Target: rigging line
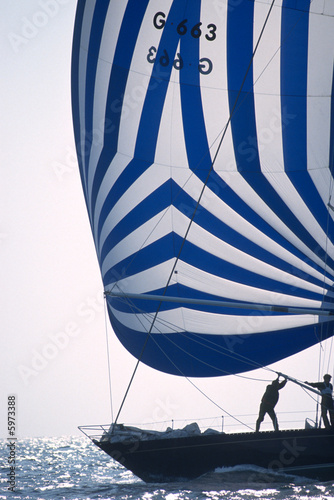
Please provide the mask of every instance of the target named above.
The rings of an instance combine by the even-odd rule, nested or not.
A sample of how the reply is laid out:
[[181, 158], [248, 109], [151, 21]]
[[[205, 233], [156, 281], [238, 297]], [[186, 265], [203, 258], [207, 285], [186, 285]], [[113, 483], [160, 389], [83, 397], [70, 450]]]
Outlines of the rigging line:
[[[217, 345], [215, 342], [208, 339], [206, 344], [200, 340], [193, 340], [193, 342], [205, 347], [215, 352], [221, 353], [225, 356], [240, 362], [241, 361], [246, 363], [250, 365], [254, 365], [254, 369], [258, 369], [263, 367], [263, 366], [247, 357], [240, 354], [234, 353], [229, 349], [222, 346]], [[202, 363], [214, 368], [224, 373], [229, 373], [227, 371], [209, 364], [202, 361]], [[185, 334], [180, 333], [179, 335], [183, 336], [187, 338]], [[208, 346], [207, 343], [212, 345], [216, 347], [216, 348]], [[168, 339], [171, 342], [173, 342], [169, 336]], [[193, 356], [196, 360], [201, 361], [194, 356]], [[192, 335], [196, 336], [199, 334], [194, 334]]]
[[[122, 409], [127, 396], [131, 385], [138, 367], [139, 365], [140, 360], [142, 356], [147, 343], [149, 337], [149, 333], [148, 333], [144, 344], [141, 352], [140, 356], [137, 361], [132, 375], [122, 401], [114, 422], [114, 427], [115, 427]], [[145, 327], [141, 321], [140, 321], [143, 327], [145, 328]], [[131, 306], [131, 302], [130, 304], [130, 308]]]
[[[207, 395], [200, 389], [186, 376], [183, 373], [179, 368], [170, 358], [160, 345], [158, 345], [153, 336], [152, 339], [157, 346], [170, 362], [182, 376], [209, 400], [222, 411], [240, 423], [240, 424], [245, 425], [250, 428], [247, 424], [244, 423], [237, 418], [230, 414]], [[254, 379], [250, 377], [243, 376], [239, 374], [233, 374], [236, 376], [242, 378], [259, 381], [268, 382], [269, 380]], [[166, 337], [176, 348], [185, 352], [187, 352], [172, 341], [170, 337]], [[257, 363], [257, 368], [265, 368], [272, 372], [277, 373], [270, 369], [262, 366]], [[236, 356], [232, 356], [227, 348], [226, 350], [230, 354], [226, 354], [233, 358], [238, 359]], [[202, 361], [194, 356], [187, 353], [188, 355], [192, 357], [198, 361]], [[217, 368], [213, 366], [206, 363], [205, 363], [208, 367]], [[220, 370], [221, 372], [226, 374], [227, 372], [221, 369]], [[255, 364], [251, 359], [249, 362]], [[249, 359], [243, 356], [242, 357], [248, 360]], [[195, 341], [199, 343], [201, 342]], [[239, 358], [241, 357], [239, 354]]]
[[245, 426], [253, 431], [253, 428], [251, 427], [247, 424], [243, 422], [235, 416], [230, 413], [225, 409], [224, 409], [219, 405], [202, 390], [192, 381], [187, 377], [185, 377], [188, 382], [198, 391], [211, 402], [225, 413], [230, 417], [242, 425]]
[[223, 408], [211, 398], [203, 391], [192, 381], [191, 381], [189, 377], [186, 376], [174, 362], [164, 351], [152, 336], [152, 340], [161, 351], [180, 374], [185, 379], [198, 391], [213, 404], [222, 411], [242, 425], [246, 426], [247, 427], [252, 430], [254, 430], [252, 428], [240, 420], [235, 416], [231, 414]]
[[[315, 402], [317, 403], [317, 413], [318, 411], [318, 407], [319, 399], [314, 396], [313, 395], [308, 389], [302, 386], [300, 386], [305, 393]], [[316, 415], [316, 420], [318, 420], [318, 415]]]
[[[151, 318], [154, 317], [154, 313], [145, 311], [145, 310], [140, 308], [136, 305], [130, 300], [131, 296], [122, 293], [122, 297], [115, 295], [110, 294], [115, 298], [118, 299], [123, 303], [127, 303], [130, 308], [138, 321], [139, 321], [145, 330], [147, 331], [143, 322], [139, 315], [143, 316], [144, 319], [149, 323], [151, 322]], [[159, 318], [155, 322], [161, 325], [161, 327], [170, 328], [171, 332], [178, 333], [180, 332], [180, 327], [168, 320]], [[105, 291], [105, 295], [109, 295], [109, 293]], [[159, 328], [156, 326], [157, 330]]]
[[112, 392], [111, 376], [110, 357], [109, 343], [108, 336], [108, 331], [107, 310], [107, 304], [106, 297], [104, 301], [105, 323], [106, 344], [107, 346], [107, 361], [109, 380], [109, 385], [110, 401], [111, 417], [113, 423], [113, 413]]
[[[221, 353], [222, 351], [226, 351], [224, 354], [225, 356], [235, 360], [240, 361], [246, 360], [249, 365], [254, 365], [253, 369], [257, 369], [266, 368], [258, 363], [246, 357], [239, 354], [231, 354], [231, 351], [221, 346], [217, 346], [213, 341], [208, 340], [208, 342], [220, 348], [216, 349], [207, 345], [201, 341], [192, 339], [192, 342], [196, 343], [209, 349], [215, 352]], [[238, 374], [233, 374], [223, 369], [205, 362], [199, 358], [185, 350], [173, 341], [170, 336], [166, 336], [166, 340], [170, 343], [177, 349], [183, 352], [193, 359], [194, 359], [204, 365], [214, 369], [226, 375], [234, 375], [241, 378], [248, 378]], [[169, 359], [169, 357], [161, 346], [158, 346], [165, 356]], [[179, 332], [179, 335], [188, 338], [183, 332]], [[180, 373], [182, 373], [174, 363], [172, 363]], [[273, 372], [278, 373], [273, 370], [268, 369]]]
[[[208, 182], [221, 146], [224, 139], [239, 98], [251, 67], [261, 39], [265, 28], [269, 19], [275, 0], [272, 0], [272, 2], [260, 33], [249, 64], [239, 90], [234, 104], [227, 122], [216, 152], [201, 191], [192, 216], [182, 242], [177, 256], [173, 265], [162, 295], [166, 294], [169, 284], [171, 280], [176, 266], [187, 238], [193, 221], [203, 195], [206, 186]], [[140, 362], [151, 334], [154, 324], [162, 305], [162, 300], [158, 306], [139, 357], [135, 366], [134, 370], [127, 388], [119, 410], [114, 423], [116, 424], [120, 413], [122, 409]]]
[[327, 369], [326, 372], [329, 373], [330, 371], [330, 362], [332, 354], [333, 342], [333, 337], [332, 335], [330, 342], [330, 347], [328, 357]]
[[[210, 350], [221, 354], [222, 352], [225, 356], [238, 361], [243, 361], [250, 365], [254, 365], [254, 369], [258, 369], [265, 368], [264, 366], [245, 356], [240, 354], [234, 353], [228, 348], [218, 344], [215, 341], [207, 339], [205, 343], [200, 339], [195, 338], [191, 341], [205, 347]], [[159, 319], [156, 320], [155, 328], [158, 330], [157, 323], [161, 325], [161, 327], [166, 326], [173, 330], [181, 336], [187, 338], [187, 335], [178, 328], [177, 325], [169, 321]], [[127, 302], [142, 325], [145, 330], [145, 325], [137, 315], [137, 314], [141, 314], [149, 317], [153, 315], [152, 313], [146, 313], [137, 306], [131, 303], [131, 302], [126, 295], [122, 299]], [[198, 358], [191, 356], [196, 360], [201, 362], [207, 366], [214, 368], [222, 372], [223, 373], [228, 374], [230, 373], [217, 367], [203, 362]], [[169, 342], [173, 344], [176, 348], [181, 350], [186, 353], [190, 356], [191, 355], [179, 346], [168, 336], [167, 338]], [[195, 333], [192, 336], [197, 337], [200, 335]], [[137, 308], [138, 313], [134, 312]], [[239, 337], [238, 335], [235, 337]]]
[[[202, 360], [193, 354], [191, 354], [183, 348], [181, 347], [177, 344], [168, 336], [166, 336], [166, 338], [173, 346], [189, 356], [189, 358], [191, 358], [199, 362], [203, 365], [214, 369], [220, 372], [222, 373], [220, 374], [230, 375], [230, 372], [227, 371], [222, 369]], [[230, 357], [233, 359], [239, 359], [232, 355], [226, 354], [224, 354], [228, 357]], [[161, 351], [163, 352], [165, 356], [169, 359], [167, 355], [163, 349], [159, 346]], [[201, 345], [203, 345], [203, 343], [196, 341], [192, 341], [195, 342]], [[181, 333], [179, 335], [187, 338], [187, 336]], [[174, 363], [172, 365], [176, 366]]]
[[[325, 252], [324, 268], [323, 277], [323, 293], [322, 297], [323, 303], [325, 302], [326, 292], [326, 283], [325, 285], [326, 280], [325, 276], [327, 271], [328, 248], [329, 240], [329, 227], [330, 213], [328, 209], [327, 212], [327, 222], [326, 229]], [[322, 322], [320, 326], [320, 348], [323, 341], [324, 322]], [[329, 192], [329, 200], [328, 205], [330, 205], [330, 202], [331, 196]], [[331, 190], [331, 186], [330, 186], [329, 185], [329, 190]], [[331, 181], [332, 182], [330, 178], [330, 185], [331, 185]], [[332, 178], [332, 174], [330, 177]], [[319, 362], [320, 364], [320, 359]]]
[[[207, 343], [205, 343], [200, 340], [192, 339], [192, 342], [205, 347], [207, 349], [221, 354], [223, 352], [225, 356], [235, 360], [240, 361], [246, 360], [249, 365], [254, 365], [254, 369], [259, 369], [263, 368], [263, 366], [246, 357], [239, 354], [232, 354], [230, 350], [221, 346], [217, 344], [213, 341], [207, 340]], [[197, 361], [209, 367], [221, 372], [221, 374], [230, 375], [231, 373], [223, 369], [202, 361], [202, 360], [190, 354], [173, 341], [170, 336], [166, 336], [166, 339], [177, 349], [185, 353], [190, 356]], [[175, 333], [186, 338], [188, 337], [182, 332], [180, 332], [179, 328], [174, 324], [170, 322], [165, 321], [161, 321], [161, 318], [156, 320], [155, 328], [162, 334], [162, 330], [158, 328], [157, 323], [162, 327], [166, 325], [172, 330], [174, 329]], [[139, 322], [140, 322], [144, 329], [146, 329], [143, 321], [138, 317], [136, 312], [134, 312]], [[252, 379], [253, 378], [244, 376], [238, 374], [233, 374], [237, 377], [248, 379]], [[139, 308], [133, 305], [128, 301], [130, 306], [134, 311], [135, 307], [139, 312], [140, 310]], [[145, 312], [140, 312], [137, 314], [145, 314]], [[146, 315], [150, 316], [151, 312]], [[206, 344], [213, 344], [211, 346]], [[165, 353], [161, 347], [161, 350]]]
[[[139, 252], [145, 245], [145, 244], [158, 226], [167, 213], [169, 212], [171, 207], [169, 206], [163, 210], [161, 211], [163, 212], [161, 216], [147, 236], [140, 246], [136, 253], [134, 253], [132, 258], [123, 271], [123, 276], [120, 276], [118, 280], [116, 281], [115, 281], [114, 285], [111, 285], [111, 289], [107, 291], [109, 292], [113, 292], [112, 291], [116, 286], [118, 287], [120, 291], [122, 291], [120, 287], [119, 286], [119, 279], [120, 281], [123, 277], [125, 278], [128, 276], [125, 274], [130, 267], [133, 262], [136, 258]], [[105, 292], [107, 292], [106, 289]]]
[[[274, 373], [278, 373], [278, 372], [265, 366], [260, 364], [249, 358], [243, 355], [235, 353], [233, 355], [230, 350], [221, 346], [218, 346], [213, 341], [207, 340], [207, 343], [210, 343], [219, 347], [219, 349], [215, 349], [206, 345], [206, 344], [199, 340], [193, 341], [213, 351], [220, 353], [225, 350], [224, 356], [228, 357], [237, 361], [246, 363], [251, 366], [254, 365], [253, 369], [266, 369], [266, 370]], [[168, 341], [174, 344], [178, 348], [182, 350], [187, 354], [203, 364], [223, 373], [231, 375], [231, 373], [227, 371], [205, 362], [190, 354], [179, 346], [176, 345], [169, 337], [165, 337], [169, 340]], [[248, 378], [242, 376], [238, 374], [232, 374], [242, 378]], [[180, 333], [181, 336], [187, 336], [184, 334]]]
[[[328, 245], [329, 241], [329, 230], [330, 210], [328, 210], [327, 213], [326, 241], [325, 244], [325, 260], [324, 264], [325, 264], [324, 270], [323, 281], [323, 302], [325, 302], [325, 274], [327, 270]], [[320, 380], [320, 373], [321, 357], [323, 349], [323, 333], [325, 325], [323, 321], [320, 326], [319, 352], [319, 361], [318, 376]], [[328, 208], [330, 209], [332, 208], [331, 203], [331, 194], [333, 179], [333, 162], [330, 158], [329, 164], [330, 178], [329, 191], [329, 195]], [[328, 362], [327, 373], [329, 369], [330, 355], [328, 358]], [[330, 352], [331, 355], [332, 348], [333, 337], [332, 338]], [[325, 355], [323, 358], [323, 365], [325, 362]], [[318, 401], [317, 408], [317, 413], [318, 411], [319, 403]], [[328, 329], [328, 325], [326, 324], [326, 325]]]
[[[193, 337], [192, 342], [196, 343], [214, 352], [221, 353], [225, 356], [240, 362], [241, 361], [254, 366], [254, 369], [266, 369], [276, 373], [275, 370], [271, 370], [267, 367], [262, 365], [259, 363], [248, 357], [238, 353], [234, 353], [228, 348], [218, 344], [215, 341], [208, 338], [205, 342], [200, 338], [200, 334], [193, 333]], [[167, 324], [171, 330], [174, 325], [174, 327], [176, 332], [181, 336], [188, 338], [184, 332], [177, 329], [177, 325], [167, 321], [159, 319], [155, 321], [162, 325]], [[168, 341], [172, 343], [175, 347], [185, 352], [182, 348], [173, 342], [171, 338], [167, 336]], [[212, 365], [204, 363], [212, 368], [218, 368]], [[221, 373], [229, 373], [224, 370], [220, 369]], [[236, 335], [232, 338], [239, 338], [241, 335]], [[201, 361], [201, 360], [193, 356], [197, 361]], [[147, 313], [151, 315], [153, 313]], [[189, 356], [190, 354], [187, 352]]]
[[[183, 373], [177, 366], [169, 357], [166, 353], [162, 348], [162, 347], [157, 344], [154, 338], [153, 339], [156, 344], [166, 357], [181, 375], [208, 399], [222, 411], [233, 418], [241, 424], [246, 425], [237, 418], [231, 415], [214, 401], [200, 389], [187, 377]], [[167, 337], [168, 341], [172, 343], [176, 348], [185, 352], [186, 352], [171, 340], [170, 337]], [[235, 376], [242, 378], [250, 379], [260, 381], [257, 379], [253, 379], [250, 377], [246, 377], [239, 374], [235, 374]], [[221, 348], [227, 351], [226, 355], [233, 358], [238, 359], [236, 356], [232, 356], [230, 352], [227, 349]], [[220, 369], [221, 372], [226, 374], [229, 373], [224, 370]], [[206, 363], [205, 363], [208, 367], [217, 368], [213, 366]], [[192, 357], [198, 361], [201, 361], [193, 355]], [[130, 303], [129, 299], [126, 301]], [[199, 344], [201, 342], [195, 341]], [[259, 380], [261, 381], [265, 381], [267, 380]], [[248, 360], [251, 362], [253, 360]], [[213, 343], [215, 342], [210, 342]], [[214, 348], [209, 348], [212, 349]], [[260, 367], [261, 369], [261, 364]]]
[[[325, 274], [327, 270], [328, 245], [329, 241], [329, 223], [331, 218], [330, 211], [334, 209], [331, 203], [333, 184], [333, 178], [334, 156], [334, 148], [332, 149], [330, 143], [329, 148], [329, 163], [328, 167], [330, 175], [329, 189], [328, 194], [328, 200], [327, 207], [328, 205], [327, 216], [326, 238], [325, 249], [325, 264], [323, 280], [323, 303], [325, 300]], [[323, 335], [324, 323], [322, 323], [320, 329], [321, 335], [320, 344], [321, 346]], [[333, 75], [332, 90], [332, 94], [334, 91], [334, 65], [333, 67]], [[331, 128], [334, 127], [334, 123], [330, 123], [330, 136], [331, 134]], [[331, 104], [331, 112], [333, 116], [333, 104]], [[330, 357], [328, 359], [328, 368], [329, 364]]]
[[[329, 229], [328, 229], [330, 217], [331, 217], [330, 212], [334, 208], [331, 204], [333, 185], [333, 180], [334, 158], [334, 146], [332, 149], [330, 144], [329, 155], [329, 170], [330, 174], [329, 193], [329, 198], [328, 205], [329, 209], [328, 212], [327, 229], [327, 233], [326, 246], [328, 242], [328, 235]], [[331, 337], [330, 348], [328, 358], [327, 369], [327, 373], [329, 373], [331, 356], [332, 356], [333, 340], [333, 336]], [[333, 74], [332, 91], [332, 95], [334, 92], [334, 65], [333, 67]], [[331, 106], [332, 110], [332, 115], [334, 115], [334, 108], [333, 110], [334, 102]], [[331, 123], [331, 128], [334, 127], [334, 123]], [[322, 329], [324, 326], [322, 324]], [[327, 258], [327, 252], [326, 255]]]
[[[213, 340], [206, 339], [206, 344], [201, 340], [192, 340], [200, 345], [204, 345], [208, 349], [210, 349], [215, 352], [221, 353], [223, 352], [225, 356], [229, 357], [238, 361], [243, 361], [250, 365], [254, 365], [254, 369], [265, 369], [272, 372], [276, 373], [278, 372], [253, 360], [243, 355], [235, 353], [233, 354], [231, 350], [226, 347], [219, 345]], [[179, 335], [182, 335], [186, 337], [185, 333], [180, 332]], [[193, 333], [194, 338], [200, 334]], [[170, 338], [171, 337], [167, 337], [170, 342], [172, 342]], [[211, 347], [207, 344], [210, 344], [215, 347]], [[239, 338], [239, 334], [234, 337]], [[227, 371], [221, 370], [221, 371], [225, 373]]]
[[[322, 379], [321, 378], [321, 366], [322, 360], [321, 362], [322, 357], [322, 353], [323, 349], [322, 344], [322, 339], [320, 339], [319, 346], [319, 352], [318, 371], [318, 380]], [[316, 404], [316, 422], [318, 426], [318, 420], [320, 423], [319, 414], [319, 400], [317, 397]], [[316, 333], [315, 334], [316, 336]]]
[[[192, 339], [192, 342], [205, 347], [210, 350], [221, 354], [223, 352], [226, 357], [240, 361], [246, 360], [249, 365], [254, 365], [254, 369], [266, 368], [251, 359], [239, 354], [232, 354], [230, 350], [220, 345], [213, 341], [208, 339], [206, 343], [204, 343], [200, 340]], [[215, 366], [204, 362], [200, 359], [190, 354], [174, 342], [173, 342], [169, 336], [167, 338], [170, 343], [172, 343], [175, 348], [180, 350], [205, 365], [215, 369], [226, 375], [233, 375], [239, 378], [243, 378], [249, 380], [253, 380], [265, 382], [268, 382], [269, 380], [260, 379], [249, 377], [239, 374], [233, 374]], [[146, 316], [152, 316], [152, 313], [146, 313], [137, 306], [131, 303], [131, 301], [127, 299], [128, 298], [123, 296], [124, 302], [128, 302], [130, 308], [133, 310], [136, 317], [143, 327], [145, 329], [144, 323], [138, 315], [139, 314]], [[172, 330], [173, 330], [181, 336], [187, 337], [184, 333], [180, 331], [176, 324], [166, 320], [157, 319], [156, 321], [155, 328], [162, 334], [163, 332], [157, 327], [157, 323], [163, 326], [168, 326]], [[167, 356], [163, 349], [161, 348], [165, 355]], [[207, 344], [212, 344], [212, 347]]]
[[[229, 349], [217, 344], [213, 341], [208, 339], [205, 344], [202, 340], [192, 339], [192, 342], [205, 347], [214, 352], [221, 353], [223, 352], [225, 356], [238, 361], [243, 361], [250, 365], [254, 365], [254, 369], [263, 369], [278, 374], [278, 372], [260, 364], [245, 356], [237, 353], [233, 354]], [[271, 380], [266, 379], [259, 379], [238, 374], [233, 374], [215, 366], [205, 362], [186, 351], [178, 345], [168, 336], [165, 338], [176, 348], [190, 356], [203, 364], [219, 371], [223, 374], [234, 375], [235, 377], [258, 381], [267, 382]], [[179, 335], [188, 338], [183, 332], [180, 332], [176, 325], [166, 320], [157, 319], [156, 321], [155, 328], [162, 333], [157, 326], [157, 322], [161, 324], [161, 326], [168, 325], [171, 330], [174, 328]], [[140, 309], [129, 301], [126, 297], [122, 297], [127, 302], [133, 310], [136, 309], [141, 312], [138, 314], [145, 314], [145, 312]], [[136, 312], [133, 312], [142, 325], [144, 329], [145, 327], [143, 323], [138, 316]], [[168, 357], [164, 350], [160, 346], [160, 350]], [[148, 317], [153, 314], [147, 313]], [[194, 333], [194, 337], [198, 336]], [[212, 344], [212, 347], [208, 344]]]
[[[132, 384], [134, 377], [136, 373], [144, 352], [149, 339], [151, 337], [151, 333], [159, 312], [162, 305], [162, 301], [160, 301], [157, 310], [154, 315], [153, 319], [148, 332], [140, 354], [138, 358], [132, 375], [130, 379], [129, 383], [122, 401], [118, 412], [115, 420], [115, 424], [116, 424], [119, 416], [122, 409], [130, 388]], [[167, 290], [167, 285], [163, 293], [165, 294]]]
[[[144, 352], [149, 339], [158, 314], [162, 304], [162, 302], [160, 302], [158, 306], [157, 310], [154, 315], [152, 322], [149, 329], [144, 343], [140, 354], [138, 358], [133, 372], [128, 385], [122, 401], [119, 409], [114, 423], [116, 424], [128, 394], [129, 390], [131, 386]], [[166, 286], [164, 293], [165, 294], [167, 290]]]

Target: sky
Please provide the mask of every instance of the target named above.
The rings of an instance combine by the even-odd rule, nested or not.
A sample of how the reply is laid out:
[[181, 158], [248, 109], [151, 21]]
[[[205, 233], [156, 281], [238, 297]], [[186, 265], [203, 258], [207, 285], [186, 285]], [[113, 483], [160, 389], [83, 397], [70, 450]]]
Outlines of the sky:
[[[102, 284], [82, 191], [75, 152], [71, 111], [70, 80], [71, 47], [76, 4], [76, 0], [19, 0], [0, 3], [1, 40], [0, 49], [2, 68], [0, 83], [1, 99], [0, 121], [2, 141], [0, 153], [1, 191], [0, 251], [1, 267], [1, 331], [0, 438], [7, 438], [7, 397], [14, 395], [16, 403], [15, 430], [18, 437], [77, 435], [79, 425], [108, 424], [117, 412], [135, 365], [135, 360], [119, 343], [105, 318]], [[238, 377], [226, 377], [193, 381], [209, 398], [204, 397], [189, 381], [156, 372], [146, 366], [140, 365], [119, 420], [135, 424], [174, 419], [184, 425], [183, 420], [207, 419], [202, 425], [215, 425], [220, 422], [223, 409], [248, 421], [253, 428], [261, 397], [268, 382], [275, 378], [274, 374], [261, 369]], [[329, 362], [331, 340], [321, 347], [317, 346], [271, 367], [301, 380], [318, 380], [326, 370], [333, 374], [333, 362]], [[280, 422], [285, 426], [296, 418], [314, 417], [315, 402], [298, 386], [289, 382], [282, 392], [277, 408]], [[110, 378], [108, 368], [107, 335], [109, 346]], [[319, 352], [324, 363], [319, 367]], [[109, 379], [113, 395], [111, 403]], [[305, 408], [308, 414], [298, 415]], [[224, 423], [229, 425], [230, 420], [227, 416]]]

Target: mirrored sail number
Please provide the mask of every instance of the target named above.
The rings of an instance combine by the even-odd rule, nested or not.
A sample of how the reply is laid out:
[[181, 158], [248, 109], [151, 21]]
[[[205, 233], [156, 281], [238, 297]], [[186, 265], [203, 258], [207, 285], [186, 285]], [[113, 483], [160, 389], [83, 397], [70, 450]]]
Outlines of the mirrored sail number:
[[[210, 74], [213, 68], [213, 65], [211, 60], [207, 58], [201, 58], [199, 61], [198, 68], [199, 72], [204, 75]], [[173, 61], [173, 66], [176, 70], [180, 70], [183, 68], [184, 64], [183, 60], [179, 52], [175, 55], [177, 56]], [[147, 61], [152, 64], [155, 63], [157, 50], [156, 47], [152, 46], [149, 49], [147, 57]], [[170, 59], [167, 51], [164, 48], [163, 55], [159, 58], [159, 62], [161, 66], [166, 67], [170, 64]]]
[[[207, 25], [205, 29], [202, 28], [202, 22], [199, 22], [194, 25], [189, 25], [188, 19], [184, 19], [176, 25], [176, 31], [180, 37], [188, 34], [195, 39], [199, 39], [203, 34], [208, 41], [214, 41], [216, 37], [217, 28], [215, 24], [211, 23]], [[212, 72], [213, 64], [209, 58], [203, 57], [198, 62], [198, 69], [201, 74], [206, 75]], [[156, 29], [162, 30], [166, 24], [166, 14], [160, 10], [153, 16], [153, 24]], [[163, 49], [163, 53], [159, 58], [158, 62], [163, 67], [167, 67], [170, 63], [170, 57], [167, 51]], [[147, 61], [152, 64], [155, 63], [156, 59], [157, 47], [151, 46], [148, 51], [147, 57]], [[174, 68], [177, 70], [182, 70], [184, 63], [180, 53], [177, 53], [175, 58], [172, 63]]]
[[[202, 22], [198, 22], [193, 26], [188, 26], [188, 19], [184, 19], [177, 25], [176, 30], [179, 35], [182, 36], [186, 35], [189, 32], [192, 37], [196, 39], [201, 37], [203, 33], [202, 28]], [[160, 11], [155, 14], [153, 20], [153, 24], [156, 29], [163, 29], [166, 23], [166, 14]], [[206, 26], [205, 38], [209, 41], [214, 41], [216, 38], [217, 25], [211, 23]]]

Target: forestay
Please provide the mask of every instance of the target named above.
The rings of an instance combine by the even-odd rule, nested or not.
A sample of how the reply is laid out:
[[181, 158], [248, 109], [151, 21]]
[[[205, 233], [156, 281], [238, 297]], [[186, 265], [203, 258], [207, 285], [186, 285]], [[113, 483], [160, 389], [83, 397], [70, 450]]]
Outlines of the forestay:
[[[74, 129], [82, 183], [105, 290], [111, 324], [118, 338], [132, 354], [154, 368], [179, 375], [212, 376], [236, 373], [274, 362], [333, 335], [333, 316], [320, 314], [333, 308], [334, 253], [333, 189], [334, 135], [334, 0], [277, 0], [271, 9], [272, 0], [189, 1], [183, 0], [113, 0], [104, 2], [79, 0], [74, 33], [72, 69], [72, 93]], [[150, 294], [198, 300], [193, 303], [142, 300], [126, 294]], [[296, 314], [263, 310], [262, 304], [306, 309]], [[207, 301], [227, 302], [224, 308]], [[319, 314], [309, 314], [309, 309], [319, 310]], [[124, 294], [124, 298], [113, 296], [113, 292]]]

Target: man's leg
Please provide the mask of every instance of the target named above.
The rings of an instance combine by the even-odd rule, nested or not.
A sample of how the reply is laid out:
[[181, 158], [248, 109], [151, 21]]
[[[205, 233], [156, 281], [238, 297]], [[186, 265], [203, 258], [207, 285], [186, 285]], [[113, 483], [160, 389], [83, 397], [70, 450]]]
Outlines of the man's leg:
[[321, 413], [325, 428], [328, 429], [331, 427], [329, 423], [329, 421], [327, 415], [327, 406], [326, 408], [323, 404], [321, 407]]
[[279, 430], [278, 425], [278, 423], [276, 415], [274, 410], [273, 408], [267, 411], [269, 415], [273, 422], [274, 430], [277, 431]]
[[266, 411], [262, 404], [260, 406], [259, 415], [256, 424], [256, 432], [258, 432], [260, 428], [260, 425], [264, 418]]

